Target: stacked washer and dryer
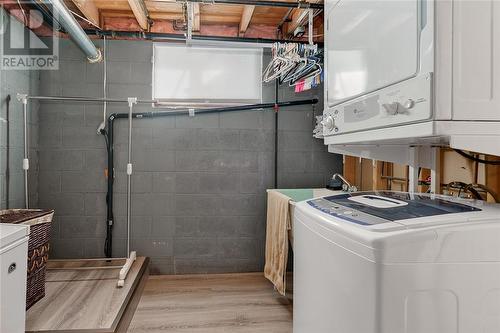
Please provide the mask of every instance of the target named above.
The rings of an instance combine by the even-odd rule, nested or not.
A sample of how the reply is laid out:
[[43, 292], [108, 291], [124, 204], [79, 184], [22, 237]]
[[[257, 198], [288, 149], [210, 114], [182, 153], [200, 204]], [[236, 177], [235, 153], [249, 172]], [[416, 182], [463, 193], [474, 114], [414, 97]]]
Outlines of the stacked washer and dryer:
[[435, 195], [392, 192], [361, 192], [340, 194], [297, 203], [294, 219], [294, 333], [500, 333], [500, 206], [477, 201], [468, 201]]
[[[334, 195], [297, 203], [294, 218], [294, 333], [500, 333], [500, 205], [496, 205], [435, 195], [391, 192], [362, 192]], [[325, 0], [325, 107], [322, 121], [324, 138], [330, 152], [410, 165], [409, 189], [416, 188], [419, 167], [433, 169], [432, 189], [439, 189], [439, 169], [434, 147], [443, 146], [500, 156], [500, 76], [499, 37], [500, 6], [497, 0], [396, 0]]]

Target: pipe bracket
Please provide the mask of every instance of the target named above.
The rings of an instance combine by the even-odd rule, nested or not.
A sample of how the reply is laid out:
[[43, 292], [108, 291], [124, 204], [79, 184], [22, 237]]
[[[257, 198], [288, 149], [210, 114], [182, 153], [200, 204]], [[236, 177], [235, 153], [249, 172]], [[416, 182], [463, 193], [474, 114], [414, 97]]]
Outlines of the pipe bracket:
[[28, 100], [28, 95], [26, 94], [22, 94], [18, 93], [17, 96], [17, 100], [20, 102], [22, 102], [22, 104], [26, 105]]
[[129, 107], [133, 107], [132, 106], [137, 104], [138, 102], [138, 101], [137, 97], [129, 97], [128, 99], [128, 103]]

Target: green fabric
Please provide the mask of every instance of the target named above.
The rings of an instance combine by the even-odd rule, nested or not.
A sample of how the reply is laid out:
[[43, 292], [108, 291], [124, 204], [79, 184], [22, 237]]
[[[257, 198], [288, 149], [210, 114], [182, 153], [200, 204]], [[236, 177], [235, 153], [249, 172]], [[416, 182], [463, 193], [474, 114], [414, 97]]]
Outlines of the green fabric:
[[312, 189], [279, 189], [278, 191], [283, 194], [291, 198], [293, 201], [298, 202], [306, 200], [311, 199], [314, 197], [314, 190]]

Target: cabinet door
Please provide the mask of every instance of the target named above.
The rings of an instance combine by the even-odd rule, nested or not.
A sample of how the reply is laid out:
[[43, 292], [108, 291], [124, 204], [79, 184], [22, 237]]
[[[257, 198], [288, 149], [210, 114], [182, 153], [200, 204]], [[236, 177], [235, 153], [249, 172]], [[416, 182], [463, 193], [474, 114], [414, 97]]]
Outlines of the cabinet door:
[[418, 73], [419, 41], [419, 9], [420, 1], [414, 0], [395, 1], [377, 0], [326, 0], [326, 15], [325, 13], [327, 28], [326, 41], [327, 95], [328, 106], [333, 106], [355, 97], [383, 88], [412, 77]]
[[496, 0], [461, 0], [453, 2], [453, 13], [454, 17], [453, 32], [453, 120], [500, 120], [500, 2]]
[[4, 248], [0, 249], [0, 333], [25, 333], [25, 328], [26, 291], [27, 263], [27, 250], [28, 244], [26, 239], [19, 241]]

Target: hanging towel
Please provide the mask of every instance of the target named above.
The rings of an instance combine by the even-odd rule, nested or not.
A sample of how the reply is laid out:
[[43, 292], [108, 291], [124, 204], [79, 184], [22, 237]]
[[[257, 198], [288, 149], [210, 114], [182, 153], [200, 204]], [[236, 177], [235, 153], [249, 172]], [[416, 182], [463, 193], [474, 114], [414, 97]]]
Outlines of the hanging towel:
[[264, 271], [265, 277], [272, 282], [279, 293], [284, 296], [286, 287], [286, 273], [289, 247], [288, 232], [291, 228], [291, 224], [289, 210], [289, 204], [290, 198], [276, 191], [269, 191], [268, 195], [267, 218], [267, 225], [266, 242], [265, 257], [266, 261]]

